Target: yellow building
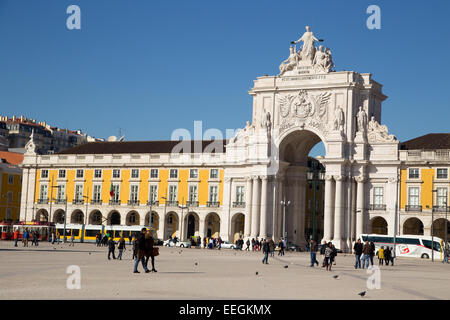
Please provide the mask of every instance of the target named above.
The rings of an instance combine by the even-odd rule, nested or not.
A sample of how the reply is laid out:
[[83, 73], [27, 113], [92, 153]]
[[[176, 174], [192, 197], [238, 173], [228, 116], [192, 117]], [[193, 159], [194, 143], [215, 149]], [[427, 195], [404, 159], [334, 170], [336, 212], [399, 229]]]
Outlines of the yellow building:
[[[141, 142], [99, 142], [81, 145], [54, 155], [42, 155], [37, 158], [39, 163], [24, 166], [24, 179], [30, 184], [28, 197], [24, 197], [22, 214], [25, 220], [50, 221], [57, 223], [64, 223], [64, 212], [68, 212], [66, 223], [97, 225], [140, 225], [151, 226], [157, 230], [158, 238], [166, 239], [170, 236], [185, 239], [192, 236], [211, 237], [218, 237], [222, 228], [228, 227], [228, 222], [221, 217], [223, 198], [223, 180], [224, 171], [220, 161], [220, 150], [210, 153], [202, 153], [202, 157], [208, 157], [206, 166], [205, 159], [194, 160], [195, 153], [170, 154], [178, 141], [143, 141]], [[234, 218], [233, 222], [242, 221], [241, 217]]]
[[22, 170], [17, 166], [23, 159], [23, 155], [21, 154], [3, 151], [0, 151], [0, 220], [14, 221], [19, 220], [20, 212], [20, 204], [22, 188]]
[[[431, 235], [433, 230], [433, 235], [445, 239], [445, 228], [447, 216], [449, 209], [448, 199], [450, 187], [450, 178], [449, 174], [450, 162], [450, 134], [441, 133], [443, 134], [429, 134], [404, 142], [400, 146], [400, 156], [401, 164], [400, 173], [399, 218], [399, 230], [400, 234], [408, 234]], [[447, 223], [447, 229], [450, 227], [450, 223]]]

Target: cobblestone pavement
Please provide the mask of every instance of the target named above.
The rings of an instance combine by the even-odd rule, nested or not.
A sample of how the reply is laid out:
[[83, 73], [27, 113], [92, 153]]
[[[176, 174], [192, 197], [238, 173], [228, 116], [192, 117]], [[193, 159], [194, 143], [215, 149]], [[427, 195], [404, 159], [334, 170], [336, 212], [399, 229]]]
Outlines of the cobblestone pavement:
[[[0, 241], [0, 299], [237, 299], [431, 299], [450, 299], [450, 264], [419, 259], [397, 259], [395, 266], [380, 266], [380, 289], [367, 289], [367, 279], [375, 274], [369, 274], [366, 270], [354, 269], [354, 256], [341, 254], [337, 258], [337, 265], [333, 266], [333, 271], [329, 272], [320, 267], [309, 268], [309, 253], [288, 252], [284, 257], [269, 257], [269, 265], [263, 265], [261, 261], [263, 257], [262, 252], [250, 252], [227, 249], [218, 250], [160, 247], [160, 254], [156, 259], [156, 268], [159, 272], [145, 274], [139, 264], [140, 274], [133, 274], [133, 264], [131, 250], [124, 251], [123, 260], [107, 260], [107, 247], [97, 247], [93, 244], [83, 244], [77, 243], [71, 248], [67, 244], [53, 245], [43, 242], [37, 247], [14, 247], [11, 241]], [[66, 272], [69, 265], [78, 265], [81, 271], [81, 289], [67, 289], [67, 280], [70, 275]], [[363, 291], [368, 293], [362, 298], [357, 294]], [[323, 259], [318, 255], [319, 263]]]

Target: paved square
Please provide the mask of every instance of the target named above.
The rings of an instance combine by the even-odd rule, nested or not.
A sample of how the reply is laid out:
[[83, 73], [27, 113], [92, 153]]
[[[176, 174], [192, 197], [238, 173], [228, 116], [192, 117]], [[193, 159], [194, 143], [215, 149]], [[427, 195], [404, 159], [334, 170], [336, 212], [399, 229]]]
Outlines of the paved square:
[[[359, 299], [450, 299], [450, 265], [418, 259], [397, 259], [395, 266], [381, 266], [381, 289], [368, 290], [366, 286], [367, 279], [371, 276], [365, 270], [353, 269], [354, 255], [339, 254], [332, 272], [327, 272], [321, 267], [309, 268], [309, 254], [290, 252], [281, 258], [269, 258], [269, 265], [263, 265], [261, 261], [263, 256], [261, 252], [234, 251], [229, 249], [215, 250], [160, 247], [160, 256], [156, 257], [156, 273], [145, 274], [139, 265], [140, 274], [132, 274], [133, 264], [130, 250], [125, 251], [123, 260], [107, 260], [107, 247], [97, 247], [93, 244], [77, 244], [70, 248], [68, 244], [52, 245], [45, 242], [36, 247], [23, 248], [21, 243], [18, 248], [14, 248], [12, 242], [0, 241], [0, 299]], [[65, 284], [69, 276], [66, 272], [68, 265], [78, 265], [81, 269], [81, 289], [68, 290]], [[367, 291], [366, 297], [362, 298], [357, 294], [362, 291]], [[318, 254], [319, 263], [323, 258]], [[332, 277], [338, 275], [337, 280]]]

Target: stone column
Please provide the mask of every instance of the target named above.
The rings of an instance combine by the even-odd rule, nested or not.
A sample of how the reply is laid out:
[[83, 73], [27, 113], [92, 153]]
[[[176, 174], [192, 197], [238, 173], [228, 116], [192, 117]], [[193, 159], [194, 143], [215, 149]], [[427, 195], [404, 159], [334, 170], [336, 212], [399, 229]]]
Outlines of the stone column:
[[259, 178], [258, 176], [254, 176], [252, 177], [253, 181], [253, 187], [252, 204], [251, 235], [252, 238], [256, 238], [258, 236], [259, 232], [259, 208], [260, 200], [259, 202], [260, 196], [260, 187]]
[[306, 213], [305, 215], [306, 205], [306, 175], [302, 173], [302, 175], [298, 181], [297, 179], [297, 184], [298, 200], [299, 198], [298, 205], [298, 216], [299, 218], [297, 222], [297, 243], [304, 249], [306, 245], [305, 232], [305, 221]]
[[252, 187], [253, 185], [251, 177], [246, 177], [246, 191], [245, 189], [246, 195], [245, 217], [244, 224], [244, 229], [245, 237], [249, 237], [251, 232], [251, 223], [252, 203]]
[[232, 185], [233, 183], [232, 178], [225, 178], [224, 181], [223, 204], [223, 208], [220, 223], [220, 237], [225, 241], [229, 241], [230, 233], [230, 221], [231, 201]]
[[285, 179], [284, 176], [280, 176], [278, 182], [278, 196], [277, 205], [278, 219], [277, 217], [278, 229], [277, 234], [279, 239], [285, 236], [282, 234], [283, 230], [283, 224], [285, 223], [283, 219], [283, 208], [280, 202], [285, 200], [283, 197], [284, 187], [284, 183]]
[[357, 194], [356, 227], [356, 241], [360, 236], [360, 235], [364, 233], [364, 219], [365, 215], [364, 208], [364, 203], [365, 191], [364, 193], [365, 184], [364, 182], [365, 180], [363, 176], [360, 176], [355, 178], [357, 182]]
[[334, 177], [336, 182], [335, 199], [335, 211], [334, 232], [333, 243], [337, 248], [342, 249], [344, 220], [343, 201], [343, 181], [344, 177], [340, 175]]
[[260, 217], [260, 229], [259, 236], [263, 238], [267, 238], [267, 186], [268, 178], [267, 176], [263, 176], [262, 178], [261, 176], [262, 181], [261, 194]]
[[203, 217], [199, 216], [199, 235], [201, 238], [202, 243], [201, 244], [203, 247], [203, 240], [205, 236], [205, 217]]
[[[163, 238], [166, 236], [164, 235], [165, 227], [165, 220], [166, 218], [162, 212], [162, 214], [158, 213], [159, 221], [158, 226], [158, 230], [157, 235], [158, 233], [158, 238], [160, 239], [167, 240]], [[151, 219], [151, 212], [149, 218], [150, 219]], [[152, 220], [148, 220], [150, 221]]]
[[322, 242], [324, 240], [328, 242], [331, 241], [333, 234], [333, 203], [334, 199], [333, 186], [334, 183], [332, 175], [325, 175], [325, 194], [324, 217], [324, 236]]

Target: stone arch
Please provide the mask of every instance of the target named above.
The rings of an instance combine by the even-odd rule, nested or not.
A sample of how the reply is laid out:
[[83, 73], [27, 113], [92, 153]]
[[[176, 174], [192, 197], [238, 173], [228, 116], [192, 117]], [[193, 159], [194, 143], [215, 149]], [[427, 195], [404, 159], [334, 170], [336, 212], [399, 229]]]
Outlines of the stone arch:
[[388, 233], [388, 225], [387, 221], [382, 217], [378, 216], [373, 218], [370, 220], [371, 229], [371, 233], [376, 234], [387, 235]]
[[168, 239], [170, 237], [174, 238], [173, 237], [177, 236], [178, 238], [180, 237], [179, 232], [179, 218], [177, 213], [173, 211], [171, 211], [166, 214], [165, 219], [164, 228], [165, 226], [164, 235], [164, 239]]
[[239, 212], [240, 213], [234, 213], [231, 219], [231, 235], [230, 240], [234, 243], [244, 235], [245, 221], [245, 216], [243, 213]]
[[77, 224], [83, 224], [84, 222], [84, 214], [81, 210], [77, 209], [72, 212], [70, 220], [70, 223]]
[[96, 209], [92, 211], [91, 212], [89, 215], [89, 224], [94, 225], [101, 225], [103, 220], [103, 217], [101, 213], [98, 209]]
[[154, 230], [158, 231], [159, 229], [159, 223], [160, 219], [159, 215], [156, 211], [152, 211], [151, 216], [149, 211], [147, 213], [144, 220], [144, 224], [147, 226], [151, 226]]
[[419, 219], [415, 217], [411, 217], [404, 221], [403, 226], [403, 234], [419, 235], [423, 235], [424, 233], [424, 226], [423, 222]]
[[120, 225], [121, 223], [121, 217], [120, 213], [116, 210], [111, 210], [113, 211], [110, 211], [107, 217], [107, 224], [110, 225]]
[[190, 211], [184, 218], [184, 222], [183, 220], [184, 226], [184, 234], [186, 235], [186, 239], [190, 239], [193, 236], [198, 236], [199, 234], [199, 223], [200, 219], [198, 214], [196, 212]]
[[138, 225], [140, 224], [140, 216], [138, 212], [134, 210], [133, 210], [129, 212], [128, 213], [126, 216], [126, 224], [127, 226]]
[[[307, 173], [312, 170], [314, 161], [315, 171], [321, 171], [321, 177], [325, 173], [326, 167], [318, 158], [313, 161], [309, 156], [312, 149], [319, 143], [323, 143], [326, 155], [329, 153], [329, 147], [323, 133], [314, 128], [307, 128], [299, 130], [297, 126], [288, 130], [280, 135], [278, 146], [278, 159], [281, 163], [277, 173], [285, 177], [283, 188], [283, 198], [291, 203], [286, 208], [285, 220], [283, 223], [283, 214], [278, 215], [277, 222], [278, 228], [276, 232], [275, 238], [278, 239], [283, 236], [283, 226], [285, 226], [288, 239], [288, 242], [294, 243], [302, 247], [306, 246], [307, 240], [306, 238], [315, 235], [316, 241], [322, 232], [324, 237], [331, 239], [330, 230], [334, 231], [334, 221], [322, 221], [322, 215], [320, 211], [324, 206], [317, 202], [319, 198], [316, 193], [316, 202], [313, 201], [313, 192], [309, 192]], [[336, 239], [334, 243], [336, 247], [345, 250], [344, 235], [342, 234], [340, 239]], [[308, 208], [309, 199], [313, 205], [318, 204], [315, 214], [311, 208]], [[263, 234], [266, 235], [270, 232], [266, 229], [267, 234], [262, 232], [252, 232], [253, 237]], [[326, 199], [325, 192], [321, 192], [321, 199]], [[257, 218], [257, 231], [260, 218]], [[343, 220], [339, 223], [343, 224]]]
[[[433, 223], [433, 235], [442, 239], [445, 240], [445, 223], [446, 219], [444, 218], [437, 218], [439, 219], [435, 219]], [[447, 234], [450, 227], [450, 223], [447, 219]], [[448, 237], [447, 240], [448, 242]]]
[[64, 210], [60, 209], [57, 209], [53, 215], [53, 221], [54, 223], [63, 224], [64, 222], [65, 214]]
[[47, 210], [45, 209], [39, 209], [36, 213], [35, 217], [35, 221], [48, 221], [49, 219], [49, 215]]
[[204, 233], [205, 237], [210, 238], [210, 237], [217, 238], [220, 236], [220, 225], [221, 221], [220, 220], [220, 216], [215, 212], [211, 212], [206, 215], [205, 219], [204, 228], [205, 228]]

